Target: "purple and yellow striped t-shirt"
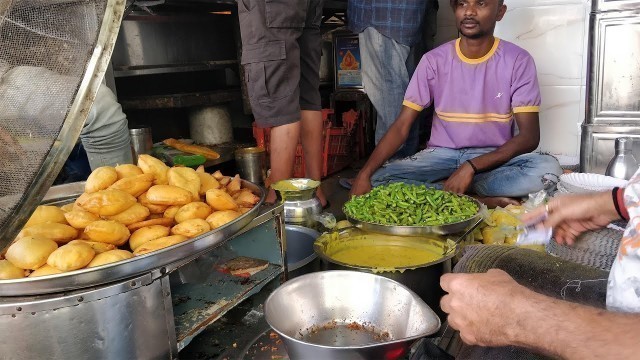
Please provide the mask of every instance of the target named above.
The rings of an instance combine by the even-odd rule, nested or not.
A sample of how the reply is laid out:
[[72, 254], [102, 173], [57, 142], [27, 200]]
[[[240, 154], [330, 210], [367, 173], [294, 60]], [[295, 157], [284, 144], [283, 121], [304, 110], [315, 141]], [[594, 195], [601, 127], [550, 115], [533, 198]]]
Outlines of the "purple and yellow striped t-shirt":
[[406, 92], [403, 105], [419, 111], [433, 103], [435, 107], [429, 146], [458, 149], [469, 147], [498, 147], [513, 137], [514, 123], [514, 113], [525, 112], [538, 112], [541, 100], [534, 60], [527, 51], [509, 42], [496, 38], [493, 47], [487, 55], [478, 59], [470, 59], [465, 57], [459, 49], [459, 39], [444, 44], [424, 55], [412, 77]]

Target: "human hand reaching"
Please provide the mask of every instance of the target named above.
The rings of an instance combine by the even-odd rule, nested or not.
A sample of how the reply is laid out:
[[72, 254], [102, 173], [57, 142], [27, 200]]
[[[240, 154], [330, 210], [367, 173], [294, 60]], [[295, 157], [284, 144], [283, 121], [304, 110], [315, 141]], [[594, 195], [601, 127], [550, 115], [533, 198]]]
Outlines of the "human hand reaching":
[[362, 195], [368, 193], [372, 188], [370, 178], [362, 175], [358, 174], [358, 176], [353, 180], [352, 185], [350, 192], [350, 196], [357, 195]]
[[444, 184], [444, 190], [449, 191], [460, 194], [464, 194], [470, 186], [473, 180], [474, 174], [475, 176], [474, 170], [469, 164], [465, 162], [450, 176]]
[[526, 224], [544, 217], [546, 212], [546, 218], [543, 222], [544, 227], [553, 229], [555, 241], [561, 244], [565, 244], [572, 245], [578, 236], [586, 231], [600, 229], [606, 226], [613, 221], [620, 218], [613, 203], [611, 192], [597, 192], [599, 193], [567, 195], [555, 197], [545, 206], [541, 206], [522, 216], [521, 220]]
[[446, 274], [441, 277], [440, 283], [442, 287], [448, 294], [441, 299], [441, 309], [448, 314], [448, 321], [449, 325], [460, 332], [461, 339], [466, 343], [471, 345], [492, 346], [506, 346], [514, 343], [513, 335], [518, 332], [517, 325], [512, 316], [527, 307], [527, 303], [534, 292], [520, 285], [504, 271], [496, 269], [490, 269], [487, 273], [471, 274]]

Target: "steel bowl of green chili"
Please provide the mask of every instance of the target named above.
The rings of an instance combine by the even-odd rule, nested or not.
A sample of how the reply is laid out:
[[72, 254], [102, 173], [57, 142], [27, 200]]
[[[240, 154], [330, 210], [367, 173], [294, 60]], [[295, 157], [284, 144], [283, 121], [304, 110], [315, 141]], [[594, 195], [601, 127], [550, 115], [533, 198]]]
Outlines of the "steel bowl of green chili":
[[386, 234], [406, 236], [418, 236], [432, 234], [445, 235], [459, 233], [465, 230], [477, 221], [480, 216], [480, 203], [475, 199], [471, 197], [426, 187], [425, 185], [419, 185], [399, 183], [392, 184], [376, 187], [366, 194], [353, 197], [345, 203], [343, 210], [348, 220], [363, 230]]

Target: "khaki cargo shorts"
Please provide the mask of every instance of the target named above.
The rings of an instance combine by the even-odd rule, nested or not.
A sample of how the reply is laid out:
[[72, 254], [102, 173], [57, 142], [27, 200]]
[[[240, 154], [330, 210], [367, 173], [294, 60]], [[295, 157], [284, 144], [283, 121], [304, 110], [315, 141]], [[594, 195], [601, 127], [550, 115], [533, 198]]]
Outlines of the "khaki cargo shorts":
[[323, 0], [238, 0], [239, 19], [242, 39], [242, 57], [241, 62], [245, 69], [245, 79], [254, 116], [259, 127], [272, 127], [293, 123], [299, 120], [301, 110], [321, 110], [321, 100], [319, 90], [319, 69], [321, 53], [321, 35], [320, 30]]

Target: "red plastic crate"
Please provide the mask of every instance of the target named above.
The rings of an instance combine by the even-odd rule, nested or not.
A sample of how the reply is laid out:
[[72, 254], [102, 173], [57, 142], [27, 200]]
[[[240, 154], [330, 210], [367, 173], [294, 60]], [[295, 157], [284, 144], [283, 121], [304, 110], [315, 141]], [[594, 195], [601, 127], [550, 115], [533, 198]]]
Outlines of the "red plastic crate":
[[[323, 135], [324, 139], [323, 144], [323, 177], [327, 176], [343, 169], [350, 165], [355, 158], [356, 154], [352, 151], [355, 144], [355, 133], [353, 125], [348, 128], [342, 127], [333, 127], [330, 116], [334, 113], [332, 109], [323, 109], [322, 112], [325, 129]], [[258, 128], [254, 122], [253, 127], [253, 134], [258, 146], [264, 147], [269, 155], [269, 140], [270, 128]], [[297, 144], [296, 155], [294, 167], [294, 177], [305, 177], [305, 165], [303, 152], [301, 144]], [[353, 117], [353, 111], [343, 114], [343, 118], [347, 116]]]

